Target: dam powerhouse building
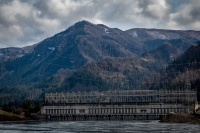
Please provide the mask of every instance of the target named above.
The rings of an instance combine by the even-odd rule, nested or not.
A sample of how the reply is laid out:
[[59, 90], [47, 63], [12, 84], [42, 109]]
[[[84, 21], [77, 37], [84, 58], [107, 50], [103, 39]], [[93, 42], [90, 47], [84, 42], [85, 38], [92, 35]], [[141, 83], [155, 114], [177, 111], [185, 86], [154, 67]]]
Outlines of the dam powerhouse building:
[[45, 94], [43, 105], [41, 111], [42, 115], [46, 115], [46, 118], [50, 120], [64, 120], [68, 121], [83, 120], [139, 120], [146, 119], [144, 120], [160, 119], [164, 116], [169, 113], [190, 113], [195, 112], [198, 107], [197, 98], [197, 91], [189, 89], [185, 89], [183, 90], [160, 90], [162, 91], [156, 90], [118, 90], [98, 92], [98, 91], [71, 93], [63, 93]]

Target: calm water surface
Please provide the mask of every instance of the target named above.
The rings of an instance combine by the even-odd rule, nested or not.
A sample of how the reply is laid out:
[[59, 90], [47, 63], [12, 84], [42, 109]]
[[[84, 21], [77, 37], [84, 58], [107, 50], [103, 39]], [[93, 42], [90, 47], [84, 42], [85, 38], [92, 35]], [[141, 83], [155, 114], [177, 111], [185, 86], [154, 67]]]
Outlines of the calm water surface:
[[103, 132], [110, 133], [131, 133], [129, 132], [142, 133], [148, 132], [157, 133], [188, 133], [192, 132], [195, 133], [199, 133], [200, 131], [200, 125], [184, 124], [178, 124], [160, 123], [157, 121], [86, 121], [82, 121], [76, 122], [78, 121], [74, 122], [36, 122], [16, 123], [4, 124], [0, 124], [0, 133], [52, 133], [89, 133], [99, 133]]

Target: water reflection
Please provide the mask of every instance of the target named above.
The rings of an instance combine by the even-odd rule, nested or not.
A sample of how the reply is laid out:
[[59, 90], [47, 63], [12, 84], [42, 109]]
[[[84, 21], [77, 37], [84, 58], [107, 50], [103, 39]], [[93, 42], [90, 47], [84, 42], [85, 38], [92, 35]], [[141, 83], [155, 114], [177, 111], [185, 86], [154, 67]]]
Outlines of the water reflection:
[[64, 133], [62, 132], [70, 133], [95, 132], [99, 133], [103, 132], [112, 133], [128, 133], [132, 132], [139, 133], [149, 132], [156, 133], [167, 133], [169, 132], [180, 133], [199, 132], [200, 128], [200, 126], [198, 125], [186, 124], [176, 124], [164, 123], [160, 123], [157, 121], [79, 121], [81, 122], [75, 121], [77, 122], [31, 122], [21, 123], [0, 124], [0, 133], [37, 133]]

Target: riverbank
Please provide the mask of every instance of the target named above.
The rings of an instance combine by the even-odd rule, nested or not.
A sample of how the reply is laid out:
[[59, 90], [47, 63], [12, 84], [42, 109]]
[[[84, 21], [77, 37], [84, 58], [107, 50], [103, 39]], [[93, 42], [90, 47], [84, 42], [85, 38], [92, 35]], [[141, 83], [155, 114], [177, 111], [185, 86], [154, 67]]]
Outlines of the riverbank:
[[11, 112], [6, 112], [2, 110], [0, 110], [0, 122], [9, 121], [21, 121], [32, 120], [29, 118], [25, 117], [25, 115], [23, 114], [18, 115]]
[[168, 114], [167, 115], [167, 116], [163, 118], [160, 122], [175, 123], [187, 123], [196, 124], [200, 124], [200, 115], [199, 113], [195, 114], [182, 114], [170, 113]]

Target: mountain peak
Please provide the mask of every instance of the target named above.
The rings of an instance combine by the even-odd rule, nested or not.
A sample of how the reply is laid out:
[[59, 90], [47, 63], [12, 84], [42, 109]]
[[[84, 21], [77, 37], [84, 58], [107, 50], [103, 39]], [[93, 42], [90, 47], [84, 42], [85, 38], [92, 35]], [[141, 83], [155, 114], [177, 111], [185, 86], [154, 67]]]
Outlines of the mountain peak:
[[80, 21], [74, 24], [77, 25], [94, 25], [88, 21], [84, 20], [83, 20], [81, 21]]
[[78, 22], [77, 22], [71, 26], [65, 31], [64, 32], [68, 31], [67, 32], [70, 30], [72, 30], [76, 29], [77, 31], [78, 28], [82, 28], [81, 29], [85, 27], [86, 26], [90, 26], [95, 25], [89, 22], [90, 21], [83, 20]]

